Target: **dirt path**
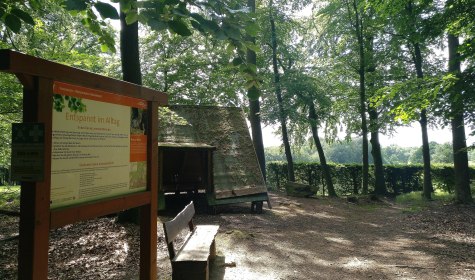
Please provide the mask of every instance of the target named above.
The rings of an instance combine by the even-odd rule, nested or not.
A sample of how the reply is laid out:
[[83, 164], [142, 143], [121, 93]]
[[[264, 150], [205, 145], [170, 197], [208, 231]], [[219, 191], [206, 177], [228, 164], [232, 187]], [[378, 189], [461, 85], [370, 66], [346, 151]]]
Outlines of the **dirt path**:
[[[316, 199], [292, 198], [277, 194], [270, 194], [273, 209], [258, 215], [249, 214], [249, 205], [239, 205], [220, 208], [217, 215], [198, 214], [195, 220], [197, 224], [217, 224], [221, 226], [217, 238], [218, 257], [212, 264], [211, 279], [418, 279], [475, 279], [475, 206], [450, 206], [436, 205], [421, 212], [409, 213], [391, 203], [368, 201], [356, 204], [349, 203], [342, 199]], [[138, 233], [136, 225], [123, 226], [115, 224], [113, 218], [103, 218], [68, 227], [52, 232], [50, 246], [50, 279], [131, 279], [137, 277], [138, 255]], [[2, 250], [0, 257], [0, 279], [15, 279], [16, 240], [0, 243]], [[171, 271], [162, 232], [159, 225], [158, 263], [159, 279], [170, 279]], [[169, 219], [174, 213], [159, 215], [160, 222]]]
[[218, 243], [226, 262], [235, 262], [237, 267], [225, 269], [223, 278], [220, 270], [216, 279], [446, 279], [475, 279], [475, 239], [473, 223], [474, 208], [469, 209], [472, 220], [471, 232], [444, 234], [440, 232], [426, 233], [412, 229], [419, 221], [418, 216], [412, 219], [400, 209], [385, 203], [374, 203], [359, 205], [350, 204], [340, 200], [289, 198], [273, 194], [274, 209], [259, 216], [234, 217], [230, 215], [222, 215], [213, 219], [222, 226], [222, 232], [219, 236]]

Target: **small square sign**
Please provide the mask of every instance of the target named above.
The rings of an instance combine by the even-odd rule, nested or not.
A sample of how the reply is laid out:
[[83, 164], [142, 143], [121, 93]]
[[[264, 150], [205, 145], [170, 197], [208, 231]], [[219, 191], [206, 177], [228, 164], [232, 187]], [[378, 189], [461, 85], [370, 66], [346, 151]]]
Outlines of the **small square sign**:
[[44, 124], [40, 123], [20, 123], [12, 125], [12, 144], [11, 167], [11, 176], [13, 180], [20, 181], [44, 181], [44, 145], [45, 139]]

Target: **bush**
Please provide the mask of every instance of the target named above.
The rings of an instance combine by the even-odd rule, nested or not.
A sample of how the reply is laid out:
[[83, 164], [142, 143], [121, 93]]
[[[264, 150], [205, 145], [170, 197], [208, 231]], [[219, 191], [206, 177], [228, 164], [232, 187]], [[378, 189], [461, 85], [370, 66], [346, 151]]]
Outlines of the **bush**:
[[[423, 165], [384, 165], [384, 175], [388, 192], [395, 194], [408, 193], [416, 191], [421, 191], [423, 186]], [[330, 171], [335, 189], [338, 195], [342, 195], [357, 194], [361, 192], [362, 168], [362, 164], [329, 164]], [[317, 194], [325, 196], [327, 192], [322, 170], [320, 163], [295, 163], [294, 167], [296, 182], [307, 184], [318, 190]], [[431, 169], [432, 179], [434, 188], [449, 193], [453, 192], [454, 178], [453, 166], [447, 165], [433, 165]], [[284, 191], [287, 180], [287, 163], [278, 161], [280, 162], [271, 162], [267, 164], [267, 185], [271, 189]], [[374, 188], [374, 177], [373, 166], [370, 164], [369, 181], [369, 191], [371, 192]], [[470, 174], [473, 183], [475, 179], [475, 169], [470, 167]]]

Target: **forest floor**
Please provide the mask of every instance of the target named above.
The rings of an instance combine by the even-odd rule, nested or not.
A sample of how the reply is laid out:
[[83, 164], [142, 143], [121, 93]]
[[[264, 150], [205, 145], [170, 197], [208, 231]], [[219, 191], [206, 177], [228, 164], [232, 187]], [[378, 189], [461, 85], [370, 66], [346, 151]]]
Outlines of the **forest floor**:
[[[475, 206], [445, 205], [440, 202], [431, 202], [428, 207], [415, 211], [408, 205], [397, 204], [389, 200], [360, 199], [355, 203], [349, 203], [346, 199], [312, 198], [297, 198], [278, 193], [270, 193], [272, 209], [264, 208], [263, 214], [250, 214], [250, 205], [244, 204], [219, 207], [216, 215], [205, 214], [203, 205], [198, 202], [198, 212], [195, 219], [195, 224], [220, 224], [220, 229], [216, 240], [218, 256], [211, 264], [211, 279], [363, 279], [475, 279]], [[51, 231], [49, 250], [49, 279], [138, 279], [139, 243], [138, 225], [118, 225], [113, 217], [104, 217]], [[0, 279], [17, 279], [16, 263], [18, 239], [4, 240], [18, 233], [18, 218], [0, 215]], [[171, 279], [171, 271], [161, 223], [171, 218], [185, 205], [186, 201], [175, 201], [175, 208], [159, 215], [157, 255], [158, 253], [158, 279]]]

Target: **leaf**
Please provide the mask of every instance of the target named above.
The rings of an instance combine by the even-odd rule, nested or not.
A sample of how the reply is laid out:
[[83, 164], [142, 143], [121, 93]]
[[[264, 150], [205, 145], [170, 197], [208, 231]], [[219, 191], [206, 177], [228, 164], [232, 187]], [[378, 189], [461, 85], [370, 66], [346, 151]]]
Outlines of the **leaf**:
[[17, 33], [20, 31], [21, 27], [21, 23], [20, 19], [16, 16], [11, 14], [7, 14], [5, 18], [5, 25], [15, 33]]
[[228, 38], [225, 32], [221, 29], [217, 30], [214, 34], [214, 37], [218, 40], [226, 40]]
[[197, 30], [202, 33], [205, 33], [205, 31], [202, 27], [200, 23], [194, 20], [190, 20], [190, 22], [193, 28]]
[[168, 22], [168, 25], [171, 30], [179, 35], [184, 36], [188, 36], [192, 35], [192, 33], [186, 24], [181, 20], [173, 20]]
[[257, 66], [253, 64], [247, 63], [249, 64], [244, 64], [240, 65], [240, 71], [243, 73], [250, 74], [248, 75], [253, 76], [257, 75]]
[[87, 4], [85, 0], [65, 0], [66, 10], [83, 10], [87, 9]]
[[38, 2], [42, 0], [30, 0], [29, 3], [32, 9], [36, 10], [40, 9], [41, 5], [41, 4]]
[[147, 16], [146, 17], [143, 13], [139, 13], [141, 14], [138, 14], [138, 21], [142, 24], [146, 24], [148, 21], [149, 20]]
[[127, 24], [129, 25], [137, 21], [138, 19], [138, 15], [136, 11], [130, 11], [126, 14], [126, 18], [125, 19]]
[[119, 15], [117, 11], [112, 5], [105, 3], [101, 2], [97, 2], [94, 6], [101, 16], [102, 18], [119, 19]]
[[35, 24], [34, 19], [28, 13], [16, 8], [15, 8], [11, 10], [11, 14], [13, 14], [23, 21], [28, 24], [33, 25]]
[[248, 35], [252, 37], [256, 37], [258, 35], [259, 29], [259, 27], [256, 22], [255, 24], [254, 22], [245, 26], [245, 30]]
[[233, 59], [232, 64], [235, 66], [237, 66], [243, 63], [243, 59], [241, 57], [237, 57]]
[[[121, 11], [127, 14], [131, 9], [132, 11], [132, 1], [130, 0], [120, 0], [115, 3], [119, 2], [120, 3], [120, 7]], [[112, 2], [114, 2], [113, 0]]]
[[189, 11], [185, 8], [187, 7], [183, 7], [179, 6], [181, 7], [175, 8], [172, 10], [172, 14], [177, 15], [181, 17], [187, 17], [189, 15]]
[[165, 0], [164, 3], [166, 5], [175, 5], [180, 3], [180, 1], [178, 0]]
[[160, 21], [156, 19], [150, 18], [147, 23], [152, 30], [159, 31], [161, 31], [167, 29], [167, 24], [165, 23], [166, 22]]
[[245, 45], [249, 50], [256, 52], [256, 53], [260, 51], [260, 50], [259, 46], [251, 42], [247, 42], [246, 40]]
[[227, 45], [226, 50], [229, 54], [233, 54], [235, 49], [235, 47], [231, 42]]
[[101, 51], [104, 52], [104, 53], [109, 51], [110, 50], [107, 44], [101, 44]]
[[224, 31], [228, 37], [236, 40], [240, 40], [241, 34], [238, 28], [234, 26], [228, 24], [223, 27], [223, 29]]
[[202, 23], [203, 27], [212, 32], [216, 32], [220, 30], [220, 29], [219, 25], [215, 22], [210, 20], [206, 20]]
[[190, 17], [191, 17], [197, 21], [201, 23], [202, 23], [207, 20], [202, 16], [200, 14], [194, 13], [190, 13]]

